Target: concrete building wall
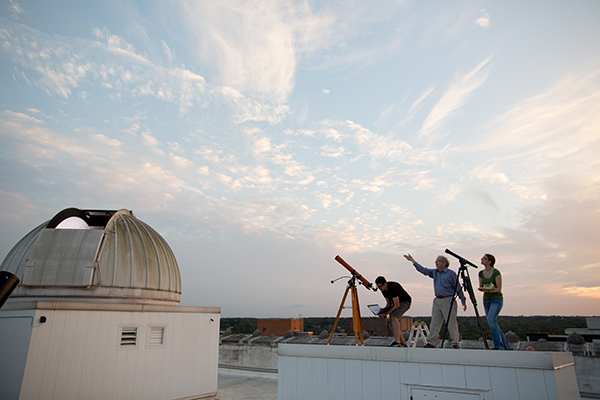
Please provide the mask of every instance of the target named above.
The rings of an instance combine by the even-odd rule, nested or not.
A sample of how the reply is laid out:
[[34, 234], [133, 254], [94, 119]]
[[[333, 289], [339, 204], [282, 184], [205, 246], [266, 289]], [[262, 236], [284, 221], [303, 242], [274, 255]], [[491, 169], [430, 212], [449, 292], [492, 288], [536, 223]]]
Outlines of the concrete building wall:
[[593, 396], [600, 399], [600, 358], [596, 357], [574, 356], [575, 364], [575, 369], [578, 381], [579, 388], [582, 395]]
[[527, 352], [494, 352], [493, 358], [487, 350], [458, 351], [451, 349], [398, 348], [392, 349], [379, 347], [357, 346], [316, 346], [292, 344], [280, 344], [279, 351], [278, 400], [342, 399], [347, 400], [368, 398], [373, 400], [396, 399], [402, 400], [434, 398], [480, 400], [522, 399], [533, 400], [575, 400], [580, 398], [571, 353]]
[[[238, 334], [220, 338], [219, 357], [219, 366], [225, 368], [232, 368], [269, 370], [276, 373], [278, 366], [278, 357], [277, 348], [279, 344], [287, 343], [292, 344], [307, 344], [320, 347], [326, 346], [328, 338], [318, 338], [296, 337], [289, 338], [279, 337], [254, 337], [250, 335]], [[600, 374], [596, 371], [600, 371], [600, 344], [570, 345], [566, 343], [539, 341], [541, 342], [521, 342], [513, 343], [514, 352], [524, 352], [527, 347], [534, 347], [537, 352], [568, 352], [573, 354], [575, 371], [581, 395], [585, 397], [600, 398]], [[365, 340], [365, 347], [387, 347], [392, 340], [391, 338], [372, 337]], [[332, 346], [355, 346], [354, 337], [333, 337]], [[462, 341], [461, 346], [466, 352], [475, 349], [484, 350], [484, 345], [482, 341]], [[423, 347], [422, 343], [417, 347]]]
[[20, 392], [28, 354], [29, 345], [34, 324], [35, 313], [34, 309], [27, 312], [20, 312], [10, 311], [0, 313], [0, 378], [1, 398], [6, 399], [18, 399]]
[[277, 354], [278, 343], [285, 340], [282, 336], [264, 337], [260, 336], [256, 337], [242, 334], [238, 334], [221, 338], [219, 349], [219, 367], [237, 367], [276, 371], [278, 367], [278, 352]]
[[[218, 341], [220, 309], [199, 307], [113, 305], [82, 303], [56, 303], [40, 302], [35, 310], [20, 393], [15, 399], [54, 399], [59, 400], [82, 399], [181, 399], [216, 393], [218, 368]], [[137, 328], [137, 340], [133, 344], [122, 331], [131, 328]], [[164, 328], [163, 345], [156, 337], [157, 328]], [[22, 310], [23, 315], [31, 315], [31, 310]], [[0, 353], [4, 353], [4, 343]], [[4, 382], [0, 382], [0, 387], [4, 387]], [[39, 323], [44, 316], [45, 322]], [[19, 311], [10, 311], [14, 315]]]

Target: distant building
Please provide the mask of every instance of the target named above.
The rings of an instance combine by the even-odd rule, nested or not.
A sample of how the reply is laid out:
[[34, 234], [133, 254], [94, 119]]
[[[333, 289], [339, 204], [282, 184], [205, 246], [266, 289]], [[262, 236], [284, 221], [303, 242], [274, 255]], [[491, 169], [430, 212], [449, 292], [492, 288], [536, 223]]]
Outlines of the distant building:
[[151, 227], [138, 219], [129, 210], [82, 210], [70, 207], [35, 228], [16, 244], [0, 266], [0, 270], [11, 272], [22, 281], [0, 311], [0, 386], [2, 399], [53, 399], [60, 400], [97, 398], [162, 399], [186, 399], [216, 394], [217, 387], [220, 308], [214, 307], [180, 307], [181, 281], [177, 260], [167, 242]]
[[[362, 317], [361, 320], [363, 330], [372, 336], [392, 337], [394, 336], [388, 319], [379, 317]], [[400, 326], [402, 331], [410, 331], [413, 323], [412, 317], [402, 317], [400, 320]], [[354, 327], [352, 318], [346, 318], [346, 331], [349, 336], [354, 336]]]
[[570, 328], [565, 330], [565, 333], [568, 335], [572, 333], [578, 333], [588, 342], [600, 343], [600, 317], [587, 317], [586, 320], [587, 325], [587, 329], [575, 328]]
[[303, 322], [303, 318], [293, 318], [289, 319], [257, 319], [257, 330], [261, 332], [261, 336], [284, 336], [286, 332], [290, 330], [294, 332], [302, 332], [304, 327]]

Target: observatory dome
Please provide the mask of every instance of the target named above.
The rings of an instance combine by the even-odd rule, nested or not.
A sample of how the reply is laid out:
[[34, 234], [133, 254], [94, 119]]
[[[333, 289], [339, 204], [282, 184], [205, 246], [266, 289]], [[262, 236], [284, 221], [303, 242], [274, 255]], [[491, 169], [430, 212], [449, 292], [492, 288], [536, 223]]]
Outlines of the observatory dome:
[[83, 210], [75, 208], [69, 208], [62, 211], [30, 232], [18, 242], [8, 254], [1, 265], [0, 269], [15, 274], [21, 281], [10, 297], [15, 300], [62, 300], [155, 304], [179, 304], [181, 289], [180, 273], [175, 256], [166, 241], [151, 227], [135, 217], [131, 210]]

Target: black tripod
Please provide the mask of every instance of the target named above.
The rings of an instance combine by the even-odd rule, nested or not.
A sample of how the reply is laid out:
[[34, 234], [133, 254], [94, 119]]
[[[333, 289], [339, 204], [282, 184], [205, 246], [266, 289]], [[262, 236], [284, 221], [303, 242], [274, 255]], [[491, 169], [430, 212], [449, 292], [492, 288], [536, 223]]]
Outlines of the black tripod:
[[446, 253], [450, 254], [458, 259], [460, 263], [460, 267], [457, 276], [454, 288], [454, 292], [444, 329], [443, 330], [443, 334], [441, 348], [443, 348], [446, 334], [448, 328], [453, 306], [458, 295], [459, 279], [462, 279], [462, 287], [468, 294], [475, 311], [480, 332], [486, 349], [489, 349], [485, 333], [477, 307], [477, 302], [471, 282], [468, 270], [467, 265], [471, 265], [472, 267], [477, 268], [477, 266], [447, 249], [446, 248]]

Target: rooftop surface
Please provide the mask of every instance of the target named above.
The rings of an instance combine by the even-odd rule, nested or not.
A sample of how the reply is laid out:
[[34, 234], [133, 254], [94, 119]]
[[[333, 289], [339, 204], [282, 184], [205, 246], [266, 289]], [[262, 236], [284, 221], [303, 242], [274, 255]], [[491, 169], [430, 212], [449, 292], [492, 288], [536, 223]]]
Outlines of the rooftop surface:
[[256, 399], [265, 400], [277, 400], [277, 395], [278, 385], [277, 374], [270, 374], [248, 371], [233, 371], [226, 369], [219, 368], [218, 378], [217, 395], [213, 398], [216, 400], [252, 400]]
[[[252, 400], [256, 399], [267, 400], [277, 400], [278, 383], [277, 374], [248, 371], [231, 370], [219, 367], [217, 395], [212, 399], [217, 400]], [[585, 397], [581, 397], [581, 400], [594, 400], [594, 398]]]

